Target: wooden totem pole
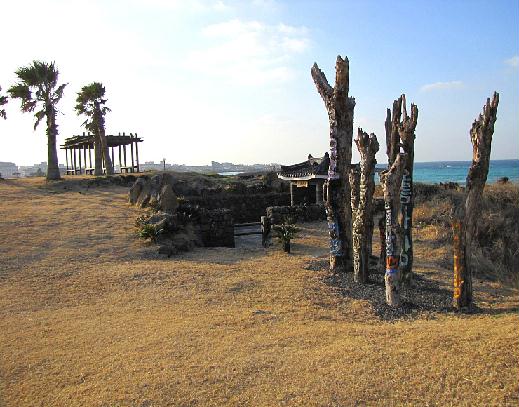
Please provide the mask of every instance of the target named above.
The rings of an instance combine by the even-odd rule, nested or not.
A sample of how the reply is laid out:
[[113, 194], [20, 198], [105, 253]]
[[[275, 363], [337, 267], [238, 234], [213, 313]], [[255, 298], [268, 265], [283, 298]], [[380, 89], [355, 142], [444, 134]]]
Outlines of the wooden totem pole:
[[414, 151], [415, 129], [417, 124], [418, 114], [418, 109], [416, 105], [411, 104], [411, 117], [407, 115], [405, 94], [399, 98], [403, 111], [403, 120], [398, 123], [398, 133], [403, 151], [406, 155], [402, 185], [400, 196], [401, 204], [401, 211], [402, 245], [402, 249], [400, 257], [400, 265], [401, 279], [403, 284], [409, 284], [412, 280], [413, 253], [412, 230], [412, 218], [414, 205], [413, 186]]
[[330, 136], [330, 161], [328, 175], [324, 188], [325, 201], [330, 239], [330, 270], [335, 271], [352, 271], [352, 231], [349, 174], [352, 152], [353, 122], [353, 113], [355, 105], [355, 99], [349, 96], [349, 60], [338, 56], [336, 63], [336, 77], [334, 89], [330, 86], [323, 72], [314, 64], [311, 70], [312, 77], [323, 100], [329, 116]]
[[351, 200], [352, 218], [353, 222], [356, 217], [357, 211], [359, 206], [360, 194], [360, 167], [356, 165], [352, 165], [350, 168], [349, 177], [350, 186], [351, 190]]
[[400, 281], [399, 260], [401, 245], [401, 229], [398, 220], [398, 215], [400, 212], [400, 189], [406, 158], [404, 154], [398, 154], [395, 160], [389, 169], [384, 171], [380, 175], [380, 180], [383, 189], [385, 205], [386, 261], [385, 283], [386, 291], [386, 301], [388, 305], [396, 307], [400, 305]]
[[406, 155], [404, 170], [400, 194], [401, 207], [400, 230], [402, 242], [400, 257], [400, 276], [402, 284], [409, 284], [412, 278], [413, 253], [412, 234], [412, 216], [414, 204], [413, 195], [414, 140], [418, 116], [418, 109], [416, 105], [411, 104], [411, 116], [408, 116], [407, 112], [405, 95], [401, 95], [398, 99], [394, 100], [392, 111], [388, 109], [385, 123], [386, 137], [386, 143], [388, 159], [388, 168], [394, 163], [401, 149]]
[[[388, 170], [395, 161], [400, 151], [400, 140], [398, 132], [398, 125], [400, 122], [402, 98], [393, 101], [393, 108], [392, 110], [388, 108], [386, 112], [385, 128], [386, 144], [386, 152], [388, 159]], [[386, 222], [381, 220], [379, 227], [380, 234], [384, 233], [384, 237], [383, 242], [381, 239], [381, 255], [379, 261], [379, 267], [382, 271], [386, 269], [386, 246], [385, 248], [386, 241], [385, 237], [386, 229]]]
[[369, 275], [369, 258], [371, 254], [372, 225], [373, 207], [373, 197], [375, 188], [374, 179], [374, 173], [376, 161], [375, 156], [379, 149], [379, 145], [375, 134], [368, 135], [359, 128], [357, 137], [355, 141], [361, 157], [360, 166], [360, 175], [359, 200], [353, 223], [353, 245], [354, 267], [354, 281], [362, 283], [366, 283]]
[[492, 100], [488, 98], [482, 113], [473, 123], [470, 132], [470, 136], [473, 147], [473, 159], [466, 181], [466, 194], [465, 205], [457, 210], [453, 224], [454, 246], [454, 292], [453, 305], [458, 309], [470, 307], [472, 303], [472, 273], [471, 257], [474, 251], [475, 241], [477, 234], [477, 224], [481, 210], [480, 204], [489, 169], [492, 138], [494, 131], [494, 125], [497, 118], [497, 109], [499, 102], [499, 94], [495, 91]]

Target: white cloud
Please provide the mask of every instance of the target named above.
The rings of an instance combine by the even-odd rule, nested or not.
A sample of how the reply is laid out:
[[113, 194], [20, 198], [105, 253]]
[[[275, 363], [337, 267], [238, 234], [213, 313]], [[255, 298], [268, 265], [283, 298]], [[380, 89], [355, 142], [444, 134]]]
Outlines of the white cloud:
[[225, 2], [220, 0], [217, 1], [201, 0], [133, 0], [133, 3], [138, 6], [149, 8], [162, 9], [180, 11], [195, 12], [210, 12], [214, 11], [221, 12], [226, 12], [232, 10], [232, 7]]
[[438, 90], [443, 90], [458, 89], [463, 87], [463, 82], [461, 81], [450, 81], [448, 82], [437, 82], [429, 84], [424, 85], [419, 89], [423, 92], [426, 92]]
[[519, 55], [516, 55], [504, 61], [505, 64], [514, 68], [518, 68], [519, 66]]
[[187, 58], [187, 66], [208, 76], [222, 78], [226, 80], [237, 82], [243, 85], [263, 85], [267, 83], [285, 82], [294, 76], [293, 70], [290, 66], [290, 62], [293, 57], [306, 51], [309, 46], [308, 30], [304, 27], [297, 27], [284, 24], [270, 25], [257, 21], [245, 21], [234, 19], [225, 22], [209, 25], [202, 29], [201, 34], [208, 44], [200, 49], [190, 52]]

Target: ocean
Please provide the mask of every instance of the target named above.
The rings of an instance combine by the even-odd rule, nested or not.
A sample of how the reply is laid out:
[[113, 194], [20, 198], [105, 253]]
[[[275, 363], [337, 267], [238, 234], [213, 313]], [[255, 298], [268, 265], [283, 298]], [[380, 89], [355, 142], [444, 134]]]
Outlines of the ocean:
[[[472, 161], [440, 161], [438, 162], [415, 162], [414, 166], [413, 181], [418, 182], [432, 184], [438, 183], [455, 182], [464, 185]], [[491, 160], [490, 165], [487, 183], [494, 183], [499, 179], [503, 177], [507, 177], [515, 183], [519, 182], [519, 160]], [[385, 165], [377, 165], [377, 168], [385, 168]], [[375, 181], [378, 183], [378, 179]]]

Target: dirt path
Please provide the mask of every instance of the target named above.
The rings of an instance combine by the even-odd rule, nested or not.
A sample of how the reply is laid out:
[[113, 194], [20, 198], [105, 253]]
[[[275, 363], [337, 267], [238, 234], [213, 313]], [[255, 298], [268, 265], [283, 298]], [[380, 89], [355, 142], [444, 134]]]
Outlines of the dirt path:
[[[308, 406], [399, 405], [517, 405], [519, 389], [519, 316], [512, 309], [517, 306], [517, 292], [488, 287], [494, 298], [503, 297], [495, 311], [470, 316], [440, 315], [389, 323], [377, 319], [368, 302], [344, 297], [332, 286], [325, 283], [326, 271], [308, 269], [310, 262], [325, 258], [327, 250], [326, 227], [324, 223], [306, 224], [289, 257], [276, 248], [251, 247], [200, 249], [172, 259], [160, 257], [155, 248], [134, 239], [133, 223], [138, 212], [126, 204], [126, 188], [110, 187], [88, 190], [72, 187], [47, 188], [38, 180], [0, 182], [0, 406], [87, 406], [304, 405]], [[439, 273], [432, 266], [422, 272]]]

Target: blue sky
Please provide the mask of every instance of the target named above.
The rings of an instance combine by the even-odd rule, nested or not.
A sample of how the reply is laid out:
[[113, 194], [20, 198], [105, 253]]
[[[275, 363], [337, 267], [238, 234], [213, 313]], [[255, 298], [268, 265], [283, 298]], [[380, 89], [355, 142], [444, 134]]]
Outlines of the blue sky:
[[[519, 158], [519, 3], [515, 1], [270, 1], [154, 0], [98, 1], [30, 0], [25, 2], [11, 2], [3, 6], [4, 41], [0, 66], [0, 85], [4, 90], [15, 81], [14, 70], [34, 59], [55, 60], [63, 81], [69, 83], [61, 107], [59, 141], [83, 131], [73, 109], [76, 94], [83, 85], [96, 81], [104, 82], [112, 111], [107, 118], [107, 133], [136, 132], [145, 140], [140, 151], [141, 159], [158, 161], [165, 157], [169, 163], [209, 164], [211, 160], [241, 163], [291, 163], [302, 161], [308, 153], [321, 156], [328, 148], [328, 122], [326, 112], [310, 76], [310, 67], [316, 61], [333, 86], [336, 55], [348, 56], [350, 63], [350, 94], [356, 98], [355, 126], [376, 134], [383, 144], [385, 109], [403, 92], [420, 110], [415, 147], [415, 161], [454, 160], [471, 160], [471, 148], [468, 131], [487, 98], [497, 89], [501, 96], [493, 144], [492, 159]], [[11, 101], [7, 108], [8, 120], [0, 122], [3, 144], [0, 154], [0, 161], [14, 161], [20, 165], [46, 160], [46, 142], [44, 125], [33, 132], [31, 115], [20, 113], [18, 101]], [[49, 41], [45, 40], [41, 21], [57, 21], [48, 27]], [[383, 146], [377, 157], [379, 162], [386, 162]], [[24, 26], [20, 30], [20, 18], [23, 14]], [[359, 159], [354, 147], [354, 161]]]

